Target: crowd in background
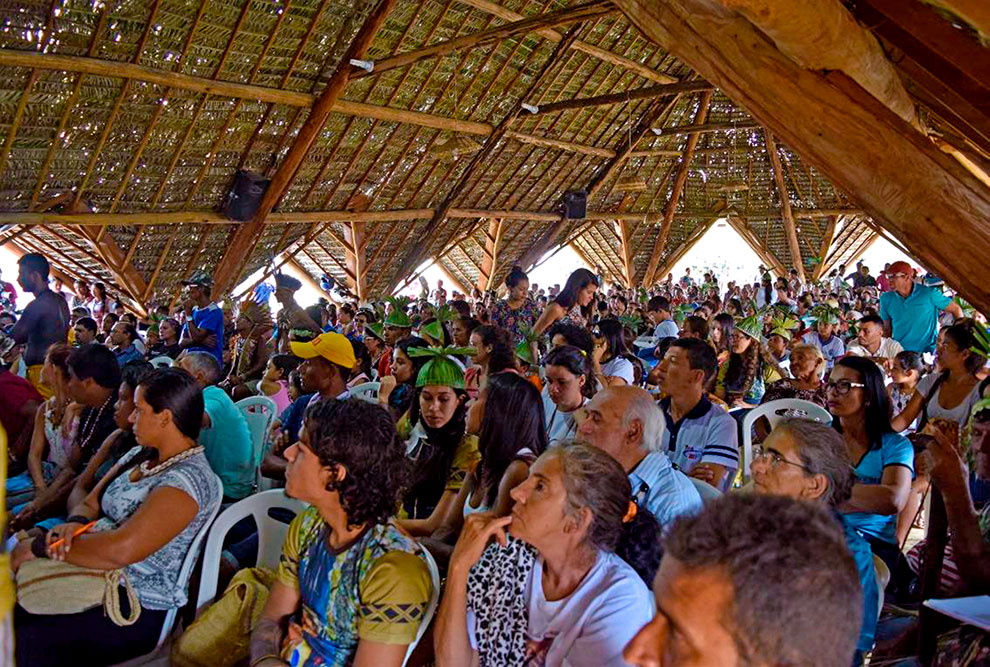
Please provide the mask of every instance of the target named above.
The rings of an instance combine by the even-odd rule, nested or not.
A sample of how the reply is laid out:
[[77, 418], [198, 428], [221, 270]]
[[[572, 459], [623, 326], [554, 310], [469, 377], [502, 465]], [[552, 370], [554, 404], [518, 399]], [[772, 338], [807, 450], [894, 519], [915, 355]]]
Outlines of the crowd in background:
[[[606, 286], [598, 270], [577, 269], [560, 284], [538, 286], [514, 266], [499, 290], [464, 294], [424, 284], [420, 298], [391, 297], [361, 302], [338, 290], [305, 307], [295, 300], [302, 283], [283, 273], [239, 301], [215, 292], [208, 272], [195, 273], [172, 304], [136, 305], [80, 280], [67, 293], [39, 254], [20, 259], [18, 283], [34, 299], [18, 314], [10, 284], [0, 284], [7, 310], [0, 314], [0, 420], [9, 441], [5, 501], [18, 600], [12, 619], [19, 665], [63, 664], [84, 650], [93, 664], [113, 664], [154, 650], [166, 614], [194, 598], [179, 570], [217, 513], [269, 486], [308, 504], [291, 523], [276, 572], [257, 569], [258, 533], [251, 520], [237, 524], [223, 546], [221, 600], [201, 615], [173, 645], [174, 664], [400, 665], [414, 643], [410, 664], [469, 665], [854, 665], [881, 656], [915, 662], [916, 611], [937, 550], [939, 596], [988, 593], [990, 583], [990, 509], [984, 510], [990, 455], [986, 320], [937, 280], [897, 261], [875, 277], [862, 264], [804, 283], [796, 271], [774, 278], [762, 266], [751, 284], [721, 283], [714, 273], [667, 278], [649, 289]], [[944, 661], [990, 658], [988, 637], [966, 626], [945, 628], [939, 646]], [[51, 568], [71, 578], [84, 569], [116, 573], [89, 602], [59, 602]], [[260, 452], [239, 402], [256, 396], [270, 398], [278, 416]], [[933, 488], [944, 505], [949, 544], [908, 539], [923, 529]], [[749, 424], [747, 413], [781, 399], [801, 399], [807, 406]], [[440, 604], [422, 641], [419, 627], [436, 597]], [[430, 571], [431, 561], [445, 574], [442, 593]]]

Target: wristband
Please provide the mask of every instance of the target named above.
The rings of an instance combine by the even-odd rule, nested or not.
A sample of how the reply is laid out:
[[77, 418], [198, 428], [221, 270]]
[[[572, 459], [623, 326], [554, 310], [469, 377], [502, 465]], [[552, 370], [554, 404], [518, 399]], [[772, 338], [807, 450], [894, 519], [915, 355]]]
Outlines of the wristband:
[[37, 536], [32, 540], [31, 547], [31, 551], [34, 556], [38, 558], [49, 558], [47, 550], [47, 534], [44, 533]]
[[87, 524], [91, 522], [91, 519], [88, 517], [80, 515], [72, 515], [66, 519], [65, 523], [74, 523]]

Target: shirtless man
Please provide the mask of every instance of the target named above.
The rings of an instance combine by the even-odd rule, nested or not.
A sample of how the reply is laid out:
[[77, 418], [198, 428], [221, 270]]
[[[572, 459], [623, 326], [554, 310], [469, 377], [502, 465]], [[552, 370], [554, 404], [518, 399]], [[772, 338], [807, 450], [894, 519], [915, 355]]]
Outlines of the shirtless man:
[[68, 305], [63, 297], [50, 290], [48, 285], [49, 263], [41, 254], [31, 253], [22, 256], [18, 263], [19, 268], [18, 283], [25, 291], [33, 294], [35, 298], [25, 309], [11, 331], [11, 337], [19, 344], [26, 344], [23, 353], [23, 360], [27, 367], [28, 379], [45, 398], [49, 398], [54, 390], [41, 382], [41, 371], [47, 350], [52, 343], [66, 343], [70, 318]]

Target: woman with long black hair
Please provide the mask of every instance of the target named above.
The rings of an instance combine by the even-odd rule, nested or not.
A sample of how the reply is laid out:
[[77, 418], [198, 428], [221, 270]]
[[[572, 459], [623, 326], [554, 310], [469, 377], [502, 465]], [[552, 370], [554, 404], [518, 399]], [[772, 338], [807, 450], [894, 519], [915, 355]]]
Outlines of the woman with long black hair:
[[411, 336], [399, 340], [394, 347], [391, 368], [391, 375], [380, 377], [379, 402], [389, 408], [394, 420], [399, 420], [409, 411], [413, 401], [416, 379], [426, 359], [410, 357], [409, 350], [415, 348], [428, 348], [428, 343], [420, 338]]
[[[69, 520], [31, 542], [22, 542], [13, 552], [12, 567], [25, 570], [18, 583], [24, 589], [33, 559], [53, 559], [96, 571], [122, 571], [121, 585], [103, 603], [81, 611], [67, 606], [62, 614], [35, 610], [20, 594], [13, 621], [17, 638], [17, 663], [25, 665], [59, 665], [77, 663], [83, 655], [88, 664], [114, 664], [145, 654], [155, 648], [167, 610], [184, 606], [188, 597], [188, 582], [180, 581], [180, 570], [197, 534], [215, 514], [223, 497], [220, 480], [211, 469], [202, 446], [196, 445], [204, 414], [202, 391], [194, 378], [181, 369], [168, 368], [153, 372], [140, 381], [131, 420], [139, 447], [133, 447], [80, 504], [71, 509]], [[134, 606], [125, 587], [124, 578], [136, 594], [140, 607]]]
[[883, 374], [873, 360], [852, 356], [837, 360], [827, 383], [828, 408], [833, 415], [833, 427], [843, 435], [856, 478], [851, 499], [839, 507], [850, 524], [869, 541], [874, 552], [894, 571], [900, 551], [896, 538], [897, 515], [908, 502], [914, 470], [914, 451], [910, 441], [897, 433], [891, 423], [891, 409]]
[[595, 380], [592, 373], [590, 360], [584, 351], [572, 346], [564, 346], [551, 349], [546, 358], [546, 384], [542, 394], [546, 429], [550, 444], [570, 440], [576, 435], [577, 425], [575, 418], [577, 412], [595, 394]]
[[498, 326], [484, 325], [474, 329], [469, 338], [471, 347], [474, 351], [471, 358], [474, 364], [465, 371], [465, 389], [472, 400], [476, 398], [480, 389], [484, 387], [490, 377], [506, 370], [515, 369], [514, 350], [512, 338], [509, 331]]
[[589, 313], [584, 311], [592, 301], [600, 285], [598, 277], [588, 269], [580, 268], [571, 273], [561, 293], [551, 302], [546, 307], [533, 328], [535, 334], [541, 335], [555, 323], [562, 320], [568, 320], [580, 326], [586, 326], [589, 321]]
[[592, 330], [592, 335], [595, 343], [591, 361], [593, 372], [597, 380], [602, 387], [614, 385], [632, 385], [635, 381], [635, 370], [632, 362], [629, 358], [629, 353], [623, 333], [623, 325], [618, 319], [602, 319]]

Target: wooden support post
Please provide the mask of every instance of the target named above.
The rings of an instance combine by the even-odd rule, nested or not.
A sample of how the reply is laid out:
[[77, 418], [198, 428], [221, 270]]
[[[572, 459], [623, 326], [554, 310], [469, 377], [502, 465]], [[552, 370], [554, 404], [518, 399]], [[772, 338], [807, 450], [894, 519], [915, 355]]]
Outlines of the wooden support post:
[[726, 217], [729, 224], [750, 247], [761, 260], [766, 267], [770, 269], [780, 277], [787, 277], [787, 269], [771, 250], [767, 247], [753, 230], [749, 227], [747, 222], [739, 218], [733, 214]]
[[477, 288], [482, 292], [491, 289], [492, 277], [497, 269], [503, 230], [503, 219], [490, 219], [485, 235], [486, 239], [483, 248], [483, 255], [477, 284]]
[[781, 215], [793, 266], [798, 273], [799, 279], [803, 282], [805, 278], [803, 262], [790, 200], [776, 143], [772, 135], [768, 130], [764, 130], [766, 146], [781, 204]]
[[366, 222], [352, 222], [345, 226], [344, 233], [346, 266], [351, 289], [361, 302], [368, 299], [367, 286], [367, 258], [366, 251], [367, 247]]
[[76, 231], [90, 244], [103, 259], [106, 267], [116, 279], [121, 288], [128, 292], [137, 304], [143, 315], [145, 314], [145, 307], [141, 300], [147, 288], [147, 284], [139, 272], [129, 264], [125, 266], [125, 254], [109, 234], [103, 234], [101, 239], [98, 233], [101, 228], [83, 227], [77, 227]]
[[689, 234], [688, 238], [671, 253], [666, 260], [663, 266], [658, 269], [656, 273], [657, 276], [663, 276], [671, 271], [678, 262], [685, 256], [722, 216], [721, 210], [725, 206], [720, 206], [718, 211], [714, 213], [712, 217], [697, 225], [695, 229]]
[[825, 265], [825, 261], [830, 249], [835, 235], [835, 231], [841, 216], [830, 216], [826, 221], [826, 225], [822, 237], [819, 253], [818, 252], [819, 261], [812, 274], [812, 280], [816, 281], [820, 279]]
[[609, 0], [594, 0], [586, 3], [555, 12], [524, 18], [507, 24], [484, 30], [374, 62], [374, 69], [370, 72], [356, 68], [351, 79], [356, 79], [378, 74], [395, 68], [404, 67], [428, 58], [440, 57], [461, 49], [470, 49], [486, 44], [503, 41], [514, 36], [572, 23], [603, 18], [617, 11]]
[[[699, 133], [694, 133], [689, 136], [684, 152], [679, 170], [676, 176], [671, 192], [670, 198], [665, 209], [658, 236], [652, 251], [643, 279], [643, 287], [650, 287], [655, 281], [656, 271], [662, 253], [665, 249], [671, 227], [681, 194], [688, 178], [690, 167], [699, 139]], [[712, 91], [703, 92], [699, 106], [694, 119], [695, 125], [703, 125], [707, 118], [708, 110], [712, 96]]]
[[689, 125], [675, 126], [667, 128], [661, 128], [661, 136], [690, 135], [694, 135], [719, 131], [724, 131], [750, 129], [760, 127], [758, 122], [750, 120], [742, 120], [733, 122], [699, 123], [697, 122]]
[[627, 289], [631, 289], [634, 284], [634, 258], [635, 250], [632, 243], [632, 238], [628, 222], [624, 220], [620, 220], [615, 223], [619, 233], [624, 282]]
[[872, 219], [892, 231], [912, 251], [978, 309], [990, 312], [990, 286], [984, 278], [986, 260], [984, 243], [960, 244], [958, 238], [990, 239], [990, 190], [950, 156], [941, 152], [930, 140], [841, 72], [816, 72], [799, 67], [743, 16], [729, 12], [716, 0], [614, 0], [643, 33], [666, 48], [744, 108], [844, 192], [848, 192]]
[[321, 131], [335, 104], [348, 84], [352, 70], [349, 60], [363, 58], [373, 39], [396, 0], [379, 0], [377, 6], [372, 10], [342, 58], [341, 62], [312, 108], [308, 117], [271, 181], [251, 222], [239, 227], [218, 265], [214, 276], [216, 293], [224, 293], [234, 285], [253, 253], [265, 220], [289, 188], [299, 167]]
[[[428, 254], [441, 228], [441, 224], [454, 202], [482, 165], [487, 166], [488, 159], [507, 132], [509, 125], [524, 111], [519, 101], [502, 119], [485, 141], [482, 149], [475, 154], [442, 201], [435, 209], [433, 215], [427, 224], [416, 244], [406, 256], [389, 283], [389, 291], [405, 275], [415, 270]], [[568, 31], [567, 36], [557, 44], [520, 100], [532, 99], [535, 93], [543, 86], [548, 74], [559, 62], [562, 56], [574, 41], [582, 24], [577, 24]]]

